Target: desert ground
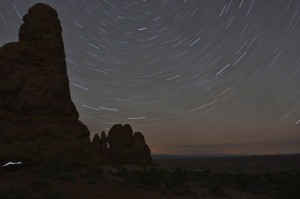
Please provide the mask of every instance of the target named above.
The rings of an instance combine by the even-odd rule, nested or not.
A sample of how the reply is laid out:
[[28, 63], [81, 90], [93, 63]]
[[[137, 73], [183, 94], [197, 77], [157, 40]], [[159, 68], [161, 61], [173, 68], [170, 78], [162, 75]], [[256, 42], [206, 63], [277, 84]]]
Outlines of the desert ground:
[[227, 198], [234, 199], [300, 199], [300, 155], [278, 155], [276, 156], [249, 156], [227, 157], [214, 157], [176, 156], [153, 156], [155, 165], [146, 167], [138, 166], [104, 165], [97, 168], [79, 168], [62, 166], [59, 162], [51, 163], [46, 165], [34, 166], [2, 168], [0, 174], [0, 199], [6, 199], [34, 198], [41, 199], [60, 199], [87, 198], [120, 199], [129, 198], [144, 199], [163, 198], [177, 199], [181, 198], [192, 199], [192, 198], [207, 199]]

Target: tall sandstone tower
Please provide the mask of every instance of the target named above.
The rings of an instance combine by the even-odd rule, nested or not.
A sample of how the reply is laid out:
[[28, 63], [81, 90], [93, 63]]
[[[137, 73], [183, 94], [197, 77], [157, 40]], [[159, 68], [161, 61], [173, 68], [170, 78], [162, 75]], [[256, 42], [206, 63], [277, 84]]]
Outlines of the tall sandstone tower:
[[41, 164], [59, 161], [64, 164], [91, 166], [96, 166], [106, 163], [131, 164], [152, 164], [151, 152], [142, 134], [133, 132], [130, 125], [114, 125], [106, 137], [105, 131], [101, 133], [101, 140], [98, 134], [91, 144], [89, 137], [90, 133], [85, 125], [78, 120], [79, 116], [75, 106], [71, 100], [65, 58], [64, 46], [62, 38], [62, 29], [56, 10], [44, 4], [37, 4], [30, 8], [28, 14], [24, 16], [22, 25], [19, 32], [19, 42], [8, 43], [0, 48], [0, 166], [11, 161], [21, 162], [28, 165], [35, 164]]
[[65, 58], [64, 46], [62, 38], [62, 28], [56, 11], [52, 8], [43, 4], [37, 4], [30, 8], [28, 14], [24, 16], [22, 25], [19, 31], [19, 42], [8, 43], [0, 48], [0, 162], [21, 160], [27, 164], [48, 162], [54, 160], [60, 160], [65, 162], [83, 164], [91, 162], [95, 152], [89, 140], [89, 132], [86, 126], [78, 120], [79, 115], [72, 101], [71, 100]]

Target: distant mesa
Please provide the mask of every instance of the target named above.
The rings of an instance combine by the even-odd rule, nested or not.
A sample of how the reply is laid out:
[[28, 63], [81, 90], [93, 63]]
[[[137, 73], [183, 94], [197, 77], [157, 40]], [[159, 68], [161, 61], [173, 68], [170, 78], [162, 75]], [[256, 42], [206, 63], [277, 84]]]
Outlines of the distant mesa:
[[56, 11], [48, 5], [38, 3], [30, 8], [28, 13], [24, 16], [22, 25], [19, 32], [19, 42], [8, 43], [0, 48], [0, 164], [4, 165], [9, 162], [21, 162], [25, 164], [38, 164], [53, 161], [59, 161], [69, 164], [83, 165], [100, 164], [104, 162], [135, 163], [151, 163], [151, 153], [141, 133], [133, 133], [130, 125], [113, 125], [106, 138], [105, 132], [95, 137], [92, 144], [89, 139], [90, 133], [85, 125], [78, 120], [79, 115], [71, 99], [70, 94], [62, 35], [62, 28]]

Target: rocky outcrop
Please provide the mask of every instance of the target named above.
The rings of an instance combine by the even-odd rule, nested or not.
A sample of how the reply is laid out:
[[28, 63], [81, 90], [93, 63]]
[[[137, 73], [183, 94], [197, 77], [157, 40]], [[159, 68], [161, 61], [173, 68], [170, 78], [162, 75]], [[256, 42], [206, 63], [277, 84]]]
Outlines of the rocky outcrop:
[[108, 162], [108, 146], [107, 139], [106, 135], [104, 131], [102, 131], [101, 134], [101, 142], [100, 140], [101, 144], [101, 152], [103, 160], [103, 162]]
[[133, 131], [130, 125], [129, 124], [125, 124], [123, 128], [123, 130], [125, 138], [125, 142], [127, 145], [131, 145], [132, 140], [133, 136]]
[[129, 158], [128, 159], [129, 155], [131, 146], [130, 147], [132, 136], [131, 138], [126, 135], [125, 134], [125, 130], [122, 124], [116, 124], [109, 130], [108, 135], [108, 143], [109, 145], [108, 156], [111, 162], [117, 162], [121, 163], [124, 162], [128, 162]]
[[78, 120], [79, 115], [71, 99], [70, 94], [65, 58], [64, 46], [61, 34], [62, 30], [57, 13], [53, 8], [43, 4], [37, 4], [29, 9], [29, 13], [23, 18], [24, 22], [19, 31], [19, 42], [8, 43], [0, 48], [0, 163], [5, 161], [20, 160], [26, 163], [37, 163], [48, 162], [54, 160], [61, 160], [65, 162], [76, 163], [80, 164], [89, 162], [98, 150], [94, 150], [88, 138], [89, 134], [88, 128]]
[[101, 140], [98, 134], [95, 134], [95, 135], [92, 141], [92, 147], [94, 151], [96, 151], [95, 157], [93, 157], [93, 161], [91, 162], [91, 166], [100, 165], [98, 164], [102, 163], [102, 151]]
[[146, 145], [145, 139], [142, 133], [138, 132], [136, 132], [133, 137], [132, 139], [131, 154], [131, 162], [134, 163], [151, 163], [152, 161], [150, 148]]
[[152, 162], [151, 153], [150, 149], [146, 143], [143, 135], [139, 132], [133, 133], [131, 126], [129, 124], [125, 124], [124, 126], [120, 124], [116, 124], [109, 130], [108, 135], [108, 141], [109, 145], [108, 154], [109, 161], [113, 163], [123, 163], [146, 164], [151, 164]]
[[112, 163], [126, 163], [147, 164], [152, 163], [151, 152], [141, 132], [133, 134], [131, 126], [127, 124], [123, 125], [119, 124], [114, 125], [106, 136], [105, 132], [101, 132], [101, 140], [97, 133], [91, 144], [87, 127], [78, 120], [79, 115], [71, 99], [65, 59], [64, 45], [61, 34], [62, 30], [57, 13], [54, 9], [44, 4], [37, 4], [30, 8], [28, 14], [23, 18], [24, 22], [19, 31], [19, 42], [9, 43], [0, 48], [0, 165], [12, 161], [17, 162], [21, 161], [23, 165], [30, 164], [40, 164], [59, 161], [64, 164], [92, 166], [97, 166], [103, 162]]

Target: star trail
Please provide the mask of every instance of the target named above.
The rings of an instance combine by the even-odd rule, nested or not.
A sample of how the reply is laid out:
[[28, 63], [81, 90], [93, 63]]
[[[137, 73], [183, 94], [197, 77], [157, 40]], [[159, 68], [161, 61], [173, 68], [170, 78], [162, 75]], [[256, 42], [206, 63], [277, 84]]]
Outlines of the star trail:
[[67, 66], [70, 83], [71, 95], [80, 115], [80, 120], [87, 125], [92, 134], [99, 133], [117, 123], [130, 123], [135, 131], [142, 131], [154, 153], [181, 154], [255, 154], [300, 153], [300, 29], [300, 1], [294, 0], [155, 0], [34, 0], [0, 0], [0, 45], [17, 40], [19, 27], [22, 23], [22, 17], [32, 5], [39, 2], [46, 3], [58, 11], [63, 30]]

